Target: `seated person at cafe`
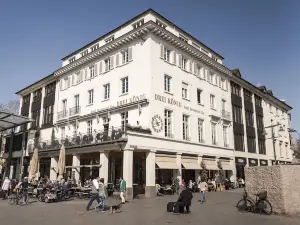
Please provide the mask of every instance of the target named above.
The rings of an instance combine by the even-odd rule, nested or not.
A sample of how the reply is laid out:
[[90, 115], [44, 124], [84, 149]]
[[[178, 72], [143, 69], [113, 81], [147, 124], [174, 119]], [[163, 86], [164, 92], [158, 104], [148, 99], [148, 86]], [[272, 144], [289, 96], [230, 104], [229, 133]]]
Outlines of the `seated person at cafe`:
[[184, 207], [186, 208], [186, 212], [189, 213], [190, 211], [191, 202], [193, 197], [193, 196], [192, 192], [188, 190], [184, 185], [183, 188], [183, 189], [179, 196], [178, 200], [177, 201], [179, 204], [180, 202], [179, 212], [182, 213], [184, 212]]
[[161, 196], [162, 195], [161, 190], [161, 186], [158, 184], [156, 184], [156, 194], [157, 196]]

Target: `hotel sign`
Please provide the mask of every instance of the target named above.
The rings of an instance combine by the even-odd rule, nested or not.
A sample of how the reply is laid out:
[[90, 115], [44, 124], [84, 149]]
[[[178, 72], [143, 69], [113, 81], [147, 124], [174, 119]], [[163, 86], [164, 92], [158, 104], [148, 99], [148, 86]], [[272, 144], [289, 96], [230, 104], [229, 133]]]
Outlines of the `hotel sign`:
[[193, 108], [192, 107], [183, 105], [182, 102], [179, 101], [174, 99], [174, 98], [165, 97], [161, 95], [155, 94], [155, 100], [165, 103], [175, 106], [179, 108], [185, 108], [183, 109], [187, 110], [201, 114], [204, 114], [204, 112]]
[[138, 102], [143, 100], [146, 99], [146, 94], [141, 94], [143, 95], [132, 96], [128, 98], [117, 102], [117, 106], [121, 106], [126, 105], [132, 103]]

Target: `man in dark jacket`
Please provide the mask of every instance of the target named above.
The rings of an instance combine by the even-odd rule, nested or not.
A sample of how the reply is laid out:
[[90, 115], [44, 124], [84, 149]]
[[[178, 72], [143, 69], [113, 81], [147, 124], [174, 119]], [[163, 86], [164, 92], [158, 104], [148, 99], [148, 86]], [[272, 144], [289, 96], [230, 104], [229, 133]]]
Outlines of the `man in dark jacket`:
[[186, 210], [188, 214], [190, 211], [191, 202], [193, 197], [192, 192], [190, 191], [185, 187], [183, 187], [183, 189], [177, 201], [179, 204], [180, 202], [180, 208], [179, 212], [184, 212], [184, 207], [186, 207]]

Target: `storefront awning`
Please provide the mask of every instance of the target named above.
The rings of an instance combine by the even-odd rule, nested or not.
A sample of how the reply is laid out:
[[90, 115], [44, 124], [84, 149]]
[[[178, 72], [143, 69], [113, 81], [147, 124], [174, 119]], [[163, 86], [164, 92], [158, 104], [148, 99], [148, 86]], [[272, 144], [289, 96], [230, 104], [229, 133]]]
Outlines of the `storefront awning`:
[[179, 169], [179, 167], [177, 163], [171, 162], [167, 162], [159, 161], [161, 162], [156, 162], [157, 166], [161, 169]]
[[197, 170], [201, 170], [202, 169], [199, 164], [195, 163], [182, 162], [182, 166], [183, 165], [185, 169]]
[[216, 160], [211, 160], [203, 159], [204, 162], [207, 170], [219, 170], [218, 166], [217, 165]]
[[199, 163], [198, 162], [198, 158], [194, 157], [182, 156], [182, 158], [181, 162], [184, 168], [187, 169], [196, 170], [200, 170], [202, 169]]
[[231, 171], [232, 169], [230, 165], [230, 162], [228, 161], [221, 161], [222, 167], [223, 170], [227, 170]]

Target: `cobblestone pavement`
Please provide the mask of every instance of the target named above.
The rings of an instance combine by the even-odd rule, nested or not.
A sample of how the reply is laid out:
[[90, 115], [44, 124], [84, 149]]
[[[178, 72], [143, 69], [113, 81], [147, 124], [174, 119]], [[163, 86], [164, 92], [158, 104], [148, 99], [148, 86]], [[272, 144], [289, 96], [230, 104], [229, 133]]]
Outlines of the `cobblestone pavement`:
[[43, 224], [47, 225], [60, 224], [68, 225], [85, 224], [91, 225], [96, 224], [103, 223], [108, 225], [122, 223], [122, 225], [130, 225], [135, 224], [139, 225], [158, 224], [186, 224], [197, 225], [202, 223], [210, 225], [233, 225], [237, 224], [250, 225], [256, 224], [267, 225], [289, 225], [295, 224], [299, 225], [300, 221], [299, 217], [292, 218], [280, 216], [266, 216], [248, 213], [241, 213], [236, 211], [235, 204], [241, 197], [240, 191], [232, 191], [228, 192], [222, 192], [208, 193], [207, 197], [208, 199], [204, 205], [196, 201], [201, 197], [198, 193], [194, 195], [193, 203], [191, 209], [191, 213], [187, 215], [176, 215], [172, 213], [167, 213], [166, 208], [167, 202], [176, 200], [177, 196], [166, 196], [149, 199], [135, 199], [123, 206], [121, 213], [109, 214], [109, 212], [102, 213], [92, 210], [87, 212], [84, 210], [87, 203], [87, 200], [75, 200], [66, 202], [52, 203], [47, 204], [45, 203], [34, 202], [26, 206], [8, 205], [6, 201], [0, 200], [0, 218], [1, 224], [13, 224], [32, 225]]

